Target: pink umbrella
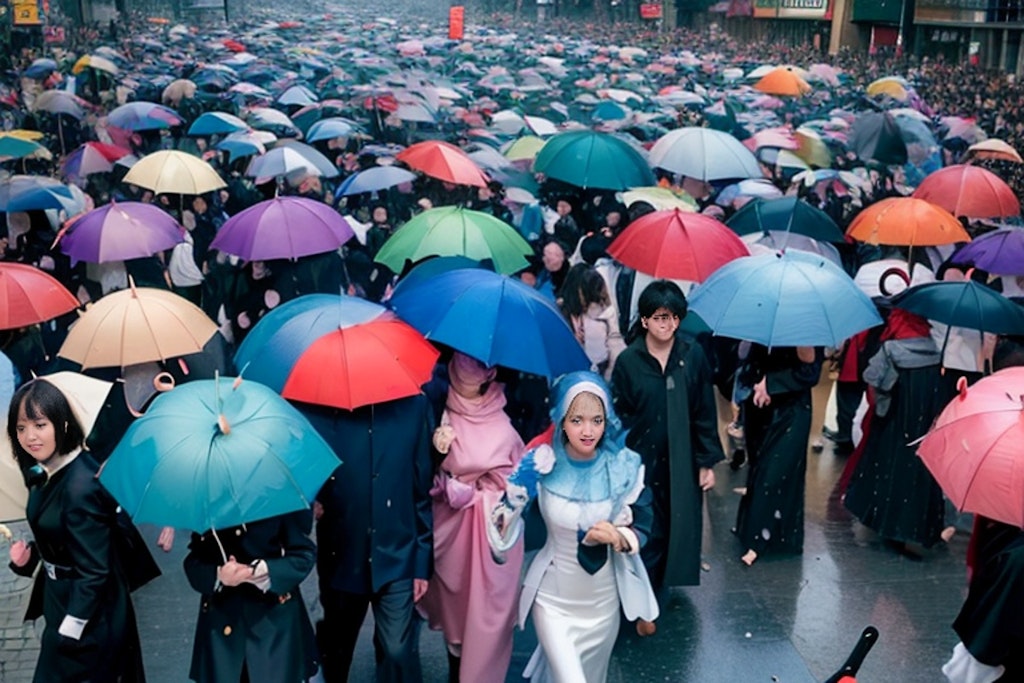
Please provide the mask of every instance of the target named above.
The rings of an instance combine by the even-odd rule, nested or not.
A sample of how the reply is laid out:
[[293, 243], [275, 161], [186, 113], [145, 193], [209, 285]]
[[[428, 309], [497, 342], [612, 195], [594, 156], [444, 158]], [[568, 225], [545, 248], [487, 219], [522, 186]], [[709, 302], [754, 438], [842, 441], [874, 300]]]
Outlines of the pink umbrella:
[[1005, 368], [968, 388], [962, 378], [959, 386], [960, 394], [945, 408], [919, 446], [918, 453], [949, 499], [960, 509], [1024, 528], [1024, 453], [1020, 450], [1024, 437], [1024, 367]]
[[772, 148], [794, 150], [799, 149], [799, 141], [793, 136], [793, 131], [788, 128], [782, 127], [770, 128], [759, 131], [749, 138], [743, 141], [744, 145], [753, 152], [765, 147]]

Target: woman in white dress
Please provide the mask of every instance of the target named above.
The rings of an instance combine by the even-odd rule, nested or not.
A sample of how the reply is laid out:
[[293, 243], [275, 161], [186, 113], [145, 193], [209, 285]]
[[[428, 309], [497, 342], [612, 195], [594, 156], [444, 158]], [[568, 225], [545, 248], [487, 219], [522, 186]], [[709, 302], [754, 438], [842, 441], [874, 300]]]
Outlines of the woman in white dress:
[[640, 456], [625, 446], [625, 433], [612, 408], [610, 393], [602, 378], [591, 372], [578, 372], [559, 378], [552, 390], [553, 442], [530, 449], [508, 481], [507, 496], [493, 512], [491, 542], [497, 555], [513, 545], [523, 527], [521, 513], [535, 497], [548, 537], [527, 571], [520, 601], [520, 627], [531, 614], [540, 643], [523, 675], [531, 680], [561, 683], [597, 683], [606, 680], [609, 662], [620, 624], [620, 606], [629, 619], [656, 619], [658, 607], [638, 551], [645, 541], [651, 515]]

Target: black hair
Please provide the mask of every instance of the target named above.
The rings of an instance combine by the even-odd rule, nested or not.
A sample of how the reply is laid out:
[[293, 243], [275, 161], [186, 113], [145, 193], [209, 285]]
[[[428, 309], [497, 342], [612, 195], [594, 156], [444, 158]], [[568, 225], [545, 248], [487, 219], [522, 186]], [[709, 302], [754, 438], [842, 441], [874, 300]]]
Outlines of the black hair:
[[654, 280], [644, 289], [639, 298], [638, 305], [638, 318], [629, 331], [627, 343], [646, 334], [641, 319], [651, 317], [659, 309], [664, 308], [682, 319], [686, 316], [688, 309], [687, 299], [677, 284], [668, 280]]
[[580, 263], [571, 267], [568, 271], [561, 287], [562, 309], [567, 317], [582, 315], [589, 307], [590, 303], [597, 303], [603, 306], [608, 306], [610, 302], [610, 297], [603, 277], [591, 266], [585, 263]]
[[17, 425], [20, 408], [24, 402], [26, 416], [30, 419], [46, 418], [54, 425], [56, 448], [56, 454], [65, 455], [81, 447], [86, 439], [82, 427], [74, 415], [66, 397], [57, 387], [43, 379], [35, 379], [25, 384], [14, 394], [9, 407], [7, 432], [15, 458], [24, 473], [37, 462], [29, 453], [22, 448], [18, 440]]

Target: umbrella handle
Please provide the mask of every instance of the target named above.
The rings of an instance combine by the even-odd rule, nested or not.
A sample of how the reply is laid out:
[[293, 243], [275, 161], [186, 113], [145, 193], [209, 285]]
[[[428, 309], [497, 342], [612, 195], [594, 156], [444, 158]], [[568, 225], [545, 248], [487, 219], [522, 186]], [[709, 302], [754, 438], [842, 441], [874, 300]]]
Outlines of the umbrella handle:
[[854, 677], [858, 671], [865, 658], [878, 640], [879, 632], [875, 626], [868, 626], [864, 630], [848, 658], [841, 668], [826, 681], [826, 683], [837, 683], [847, 677]]

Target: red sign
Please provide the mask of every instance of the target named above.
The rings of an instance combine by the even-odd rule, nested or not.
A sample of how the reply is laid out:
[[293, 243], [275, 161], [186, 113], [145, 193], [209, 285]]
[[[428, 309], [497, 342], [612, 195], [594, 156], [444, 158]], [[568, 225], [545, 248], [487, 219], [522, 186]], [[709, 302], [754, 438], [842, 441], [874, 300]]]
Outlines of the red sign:
[[464, 36], [464, 6], [451, 6], [449, 12], [449, 39], [456, 40], [461, 40]]
[[640, 14], [642, 19], [661, 19], [663, 16], [663, 5], [660, 3], [644, 3], [640, 5]]
[[43, 28], [44, 42], [49, 43], [64, 44], [66, 36], [64, 27], [58, 26], [47, 26]]

